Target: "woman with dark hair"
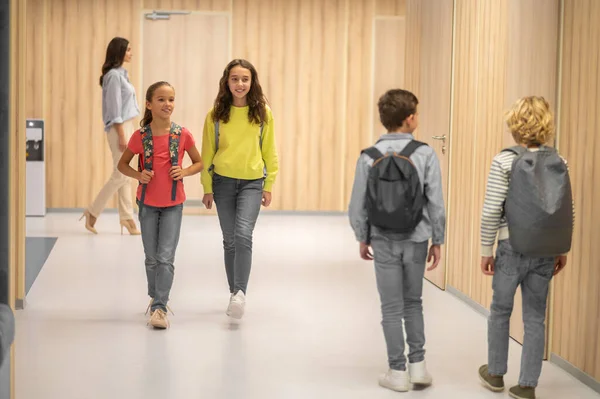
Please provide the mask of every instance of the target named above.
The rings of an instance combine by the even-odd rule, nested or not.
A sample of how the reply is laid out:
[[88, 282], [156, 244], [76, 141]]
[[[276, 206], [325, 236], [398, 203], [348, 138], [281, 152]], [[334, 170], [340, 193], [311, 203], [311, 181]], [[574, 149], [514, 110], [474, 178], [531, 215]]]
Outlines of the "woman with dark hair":
[[226, 315], [239, 319], [244, 315], [246, 295], [252, 260], [252, 235], [261, 205], [268, 207], [271, 202], [271, 191], [279, 168], [274, 133], [273, 117], [261, 88], [256, 70], [250, 62], [240, 59], [235, 59], [227, 65], [220, 81], [219, 92], [212, 109], [206, 117], [203, 134], [202, 155], [205, 165], [212, 165], [209, 169], [202, 172], [201, 178], [204, 191], [203, 203], [209, 210], [215, 202], [223, 236], [224, 258], [230, 293], [230, 301]]
[[128, 142], [134, 130], [133, 119], [140, 114], [134, 88], [128, 77], [128, 72], [122, 65], [131, 61], [132, 55], [131, 47], [127, 39], [116, 37], [111, 40], [107, 48], [106, 56], [99, 82], [102, 89], [102, 113], [105, 130], [113, 161], [113, 171], [110, 177], [93, 202], [84, 212], [81, 218], [86, 217], [85, 228], [96, 235], [95, 222], [111, 197], [116, 193], [118, 194], [118, 208], [122, 234], [125, 227], [132, 236], [140, 234], [133, 219], [133, 205], [129, 179], [117, 170], [117, 166], [122, 154], [127, 147]]

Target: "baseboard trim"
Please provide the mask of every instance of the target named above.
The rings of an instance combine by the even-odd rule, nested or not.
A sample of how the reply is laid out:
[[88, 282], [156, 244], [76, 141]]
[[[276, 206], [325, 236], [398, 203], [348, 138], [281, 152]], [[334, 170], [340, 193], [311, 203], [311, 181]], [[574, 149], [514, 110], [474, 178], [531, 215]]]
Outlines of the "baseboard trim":
[[[347, 211], [303, 211], [281, 210], [271, 210], [267, 208], [261, 209], [261, 214], [266, 215], [296, 216], [347, 216]], [[46, 213], [83, 213], [85, 209], [83, 208], [48, 208]], [[200, 200], [189, 200], [184, 203], [184, 206], [192, 208], [203, 208], [204, 206]], [[106, 208], [102, 212], [113, 214], [118, 212], [116, 208]], [[134, 208], [134, 213], [138, 213]], [[212, 216], [208, 214], [202, 216]]]
[[26, 306], [26, 299], [16, 299], [15, 302], [15, 309], [18, 310], [24, 310]]
[[[47, 213], [45, 214], [54, 213], [79, 213], [83, 214], [85, 210], [85, 208], [47, 208]], [[101, 212], [106, 213], [114, 214], [112, 213], [118, 213], [118, 210], [115, 208], [106, 208]], [[134, 213], [136, 213], [136, 211], [134, 208]]]
[[[551, 354], [549, 361], [556, 365], [593, 390], [600, 393], [600, 381], [595, 380], [594, 378], [576, 367], [556, 354]], [[447, 284], [446, 291], [461, 300], [476, 311], [487, 318], [489, 315], [490, 311], [457, 289]]]
[[600, 381], [595, 380], [593, 377], [576, 367], [566, 360], [555, 354], [550, 354], [550, 362], [556, 365], [593, 390], [600, 393]]
[[453, 295], [464, 302], [476, 311], [482, 315], [487, 318], [490, 314], [489, 310], [466, 295], [457, 289], [447, 284], [446, 290]]

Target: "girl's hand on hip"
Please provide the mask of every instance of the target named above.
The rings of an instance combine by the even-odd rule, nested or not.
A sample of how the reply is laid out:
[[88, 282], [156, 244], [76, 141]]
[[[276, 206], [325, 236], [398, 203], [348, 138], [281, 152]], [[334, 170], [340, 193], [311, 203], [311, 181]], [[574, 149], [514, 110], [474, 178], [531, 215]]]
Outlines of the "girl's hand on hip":
[[154, 175], [154, 171], [152, 171], [144, 169], [140, 174], [138, 180], [140, 183], [145, 184], [149, 183], [152, 178]]
[[271, 203], [272, 199], [272, 195], [271, 192], [269, 192], [263, 191], [262, 196], [262, 204], [264, 207], [268, 207]]
[[176, 181], [181, 180], [185, 177], [185, 171], [179, 165], [175, 165], [170, 168], [169, 174], [172, 179]]

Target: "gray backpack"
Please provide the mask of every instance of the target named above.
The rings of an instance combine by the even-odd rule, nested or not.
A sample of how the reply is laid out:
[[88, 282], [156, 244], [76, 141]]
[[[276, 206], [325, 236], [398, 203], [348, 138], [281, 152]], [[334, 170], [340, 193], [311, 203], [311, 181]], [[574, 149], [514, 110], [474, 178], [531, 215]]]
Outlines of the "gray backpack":
[[513, 162], [508, 193], [505, 204], [505, 214], [508, 224], [511, 246], [516, 251], [530, 257], [545, 257], [561, 255], [570, 251], [573, 231], [573, 213], [571, 184], [568, 170], [566, 164], [554, 148], [543, 146], [537, 151], [529, 151], [520, 145], [503, 150], [515, 153], [517, 156]]

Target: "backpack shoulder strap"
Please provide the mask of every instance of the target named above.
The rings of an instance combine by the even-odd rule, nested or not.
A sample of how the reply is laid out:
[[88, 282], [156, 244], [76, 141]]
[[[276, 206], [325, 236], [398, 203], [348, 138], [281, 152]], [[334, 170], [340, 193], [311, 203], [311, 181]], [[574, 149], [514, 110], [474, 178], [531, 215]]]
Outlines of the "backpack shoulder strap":
[[214, 122], [215, 138], [215, 153], [218, 149], [219, 141], [219, 122], [218, 120]]
[[260, 143], [260, 147], [262, 151], [263, 139], [264, 123], [263, 121], [260, 126], [260, 137], [259, 139]]
[[[151, 130], [150, 125], [145, 125], [140, 131], [142, 141], [143, 153], [144, 154], [140, 154], [140, 169], [144, 169], [148, 170], [152, 170], [153, 166], [153, 143], [152, 134]], [[139, 201], [140, 211], [141, 212], [144, 204], [147, 184], [143, 184], [140, 199]], [[143, 166], [142, 163], [142, 158], [143, 160]]]
[[[169, 136], [169, 150], [171, 162], [171, 166], [177, 166], [179, 161], [179, 147], [182, 129], [182, 127], [172, 122], [170, 131]], [[171, 200], [175, 202], [177, 190], [177, 181], [173, 179], [172, 187]]]
[[[218, 150], [219, 140], [219, 120], [218, 120], [214, 122], [215, 140], [215, 155]], [[214, 170], [214, 164], [211, 164], [208, 169], [209, 172], [213, 172]]]
[[143, 151], [144, 168], [148, 170], [152, 170], [153, 164], [153, 145], [152, 132], [150, 126], [146, 124], [140, 131], [142, 141]]
[[506, 148], [501, 151], [504, 152], [509, 152], [513, 153], [518, 156], [523, 155], [528, 150], [524, 147], [520, 146], [511, 146], [513, 147]]
[[426, 143], [415, 140], [411, 140], [405, 147], [401, 152], [399, 155], [408, 158], [416, 151], [419, 147], [428, 145]]
[[182, 129], [182, 127], [172, 122], [169, 137], [169, 149], [171, 161], [172, 165], [174, 166], [178, 164], [179, 152], [178, 153]]
[[384, 155], [384, 154], [374, 146], [361, 150], [361, 154], [365, 154], [375, 161], [385, 156]]
[[[264, 122], [263, 120], [260, 125], [259, 147], [259, 148], [262, 154], [263, 142]], [[263, 171], [263, 177], [267, 178], [267, 170], [266, 163], [264, 160], [264, 156], [263, 159], [264, 166]]]
[[543, 146], [540, 146], [540, 151], [543, 151], [559, 155], [560, 156], [558, 153], [558, 150], [554, 147], [545, 145], [541, 145]]

